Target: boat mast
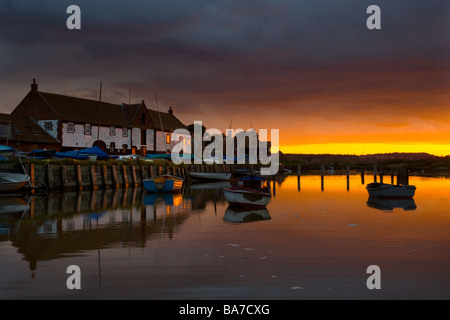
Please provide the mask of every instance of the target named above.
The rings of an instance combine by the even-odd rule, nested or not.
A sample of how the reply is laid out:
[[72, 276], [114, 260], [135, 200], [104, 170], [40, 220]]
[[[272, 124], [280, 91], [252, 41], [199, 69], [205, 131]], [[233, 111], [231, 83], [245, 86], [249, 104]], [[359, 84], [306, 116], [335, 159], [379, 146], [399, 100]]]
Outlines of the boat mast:
[[[160, 113], [159, 107], [156, 94], [155, 92], [154, 96], [155, 94], [155, 99], [158, 112], [158, 114], [160, 122], [161, 129], [163, 141], [164, 143], [165, 153], [167, 150], [167, 145], [164, 132], [163, 126]], [[155, 147], [156, 149], [156, 146]]]
[[101, 107], [101, 103], [102, 87], [102, 81], [100, 81], [100, 85], [99, 102], [98, 118], [98, 122], [97, 137], [97, 145], [99, 148], [99, 142], [100, 126], [100, 121]]

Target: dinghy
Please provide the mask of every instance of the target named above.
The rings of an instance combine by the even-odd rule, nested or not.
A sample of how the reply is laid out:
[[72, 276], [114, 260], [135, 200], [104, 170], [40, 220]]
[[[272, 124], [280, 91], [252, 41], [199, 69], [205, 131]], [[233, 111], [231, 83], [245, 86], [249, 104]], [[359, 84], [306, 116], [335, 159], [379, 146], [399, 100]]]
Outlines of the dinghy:
[[178, 192], [181, 190], [183, 183], [183, 179], [167, 174], [168, 175], [163, 175], [148, 179], [143, 180], [143, 187], [149, 192], [155, 192], [153, 193], [162, 192]]

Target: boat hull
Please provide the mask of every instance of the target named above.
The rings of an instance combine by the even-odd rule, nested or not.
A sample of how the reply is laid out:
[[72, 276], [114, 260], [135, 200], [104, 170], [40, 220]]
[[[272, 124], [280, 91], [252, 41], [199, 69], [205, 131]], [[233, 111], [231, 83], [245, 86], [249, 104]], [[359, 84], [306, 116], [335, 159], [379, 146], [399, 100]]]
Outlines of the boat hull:
[[143, 187], [149, 192], [155, 193], [162, 192], [178, 192], [181, 190], [183, 183], [183, 179], [168, 175], [163, 176], [159, 176], [154, 178], [143, 180]]
[[241, 188], [226, 188], [223, 190], [225, 198], [230, 204], [251, 208], [259, 208], [267, 206], [271, 198], [270, 194], [247, 188]]
[[226, 181], [230, 180], [230, 179], [232, 175], [231, 173], [206, 173], [196, 172], [192, 172], [191, 171], [190, 176], [195, 179], [208, 180], [213, 180]]
[[366, 188], [368, 192], [370, 197], [383, 198], [390, 199], [388, 198], [397, 199], [405, 199], [414, 197], [416, 187], [411, 185], [396, 185], [377, 183], [370, 183]]
[[31, 177], [25, 174], [14, 173], [0, 172], [0, 192], [2, 192], [15, 191], [20, 189], [25, 186], [25, 184], [29, 183]]

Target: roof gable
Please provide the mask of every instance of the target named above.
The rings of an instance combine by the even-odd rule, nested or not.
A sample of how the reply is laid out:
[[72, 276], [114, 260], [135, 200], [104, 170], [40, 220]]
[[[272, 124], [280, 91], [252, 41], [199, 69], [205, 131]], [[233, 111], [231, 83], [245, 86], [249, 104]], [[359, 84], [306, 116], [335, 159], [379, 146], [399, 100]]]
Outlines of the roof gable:
[[13, 115], [0, 113], [0, 125], [6, 125], [10, 127], [10, 141], [15, 141], [36, 143], [37, 142], [41, 143], [56, 144], [60, 142], [48, 133], [35, 121], [31, 117], [23, 115]]

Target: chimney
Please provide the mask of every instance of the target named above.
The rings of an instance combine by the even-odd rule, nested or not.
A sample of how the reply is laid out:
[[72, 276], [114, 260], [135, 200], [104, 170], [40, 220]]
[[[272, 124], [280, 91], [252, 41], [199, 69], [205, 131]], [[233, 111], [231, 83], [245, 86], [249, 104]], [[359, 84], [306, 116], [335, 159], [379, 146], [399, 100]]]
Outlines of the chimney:
[[168, 113], [171, 115], [173, 115], [173, 112], [172, 107], [170, 107]]
[[33, 83], [31, 85], [31, 90], [34, 91], [38, 91], [38, 86], [36, 82], [36, 80], [37, 79], [33, 78]]

